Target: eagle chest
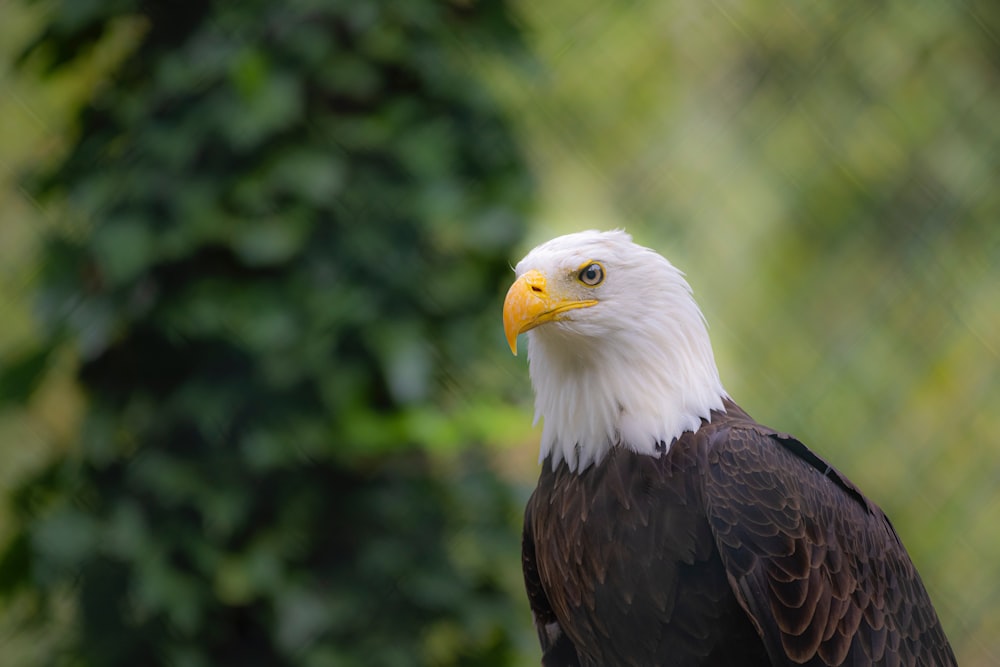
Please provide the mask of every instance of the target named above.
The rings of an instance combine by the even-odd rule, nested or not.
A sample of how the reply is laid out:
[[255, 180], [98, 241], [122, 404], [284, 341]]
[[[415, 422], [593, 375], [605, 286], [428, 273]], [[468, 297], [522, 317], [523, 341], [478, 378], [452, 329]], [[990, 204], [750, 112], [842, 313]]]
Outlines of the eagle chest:
[[659, 459], [616, 448], [605, 460], [578, 475], [561, 465], [554, 471], [546, 464], [528, 507], [539, 577], [553, 612], [586, 661], [587, 656], [596, 664], [615, 664], [613, 655], [645, 653], [661, 658], [690, 636], [705, 636], [719, 620], [719, 600], [737, 610], [701, 502], [697, 468], [690, 444], [683, 438]]

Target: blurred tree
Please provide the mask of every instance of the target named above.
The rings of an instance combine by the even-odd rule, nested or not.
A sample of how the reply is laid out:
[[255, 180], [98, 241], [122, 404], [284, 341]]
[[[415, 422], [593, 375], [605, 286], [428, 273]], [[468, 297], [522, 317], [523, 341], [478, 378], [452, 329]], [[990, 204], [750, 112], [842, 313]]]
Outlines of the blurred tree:
[[502, 2], [262, 2], [183, 5], [129, 0], [95, 4], [62, 0], [22, 63], [59, 73], [112, 32], [133, 31], [136, 47], [79, 116], [79, 133], [65, 158], [38, 178], [34, 191], [64, 207], [42, 253], [39, 306], [43, 340], [4, 370], [0, 393], [8, 400], [28, 397], [55, 351], [73, 349], [89, 405], [76, 448], [22, 487], [15, 500], [22, 524], [0, 561], [0, 590], [38, 597], [41, 621], [55, 596], [69, 588], [77, 610], [72, 645], [50, 665], [497, 665], [510, 663], [524, 611], [508, 589], [519, 582], [514, 494], [474, 455], [430, 458], [427, 447], [463, 439], [439, 414], [448, 408], [446, 382], [467, 381], [483, 337], [494, 324], [499, 281], [520, 237], [530, 185], [518, 151], [491, 97], [461, 64], [464, 46], [517, 50], [519, 39]]

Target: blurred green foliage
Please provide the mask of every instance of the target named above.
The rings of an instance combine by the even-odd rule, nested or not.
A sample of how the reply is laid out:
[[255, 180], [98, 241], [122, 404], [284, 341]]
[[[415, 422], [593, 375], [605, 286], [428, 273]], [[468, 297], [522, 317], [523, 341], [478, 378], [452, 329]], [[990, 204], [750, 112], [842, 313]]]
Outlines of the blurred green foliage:
[[38, 338], [4, 365], [0, 393], [5, 401], [28, 401], [57, 359], [69, 355], [86, 401], [83, 421], [68, 449], [19, 487], [12, 500], [18, 524], [0, 562], [0, 593], [31, 601], [34, 622], [47, 623], [68, 596], [75, 610], [70, 636], [44, 659], [48, 665], [502, 665], [516, 657], [526, 628], [517, 566], [520, 499], [487, 465], [481, 449], [447, 449], [482, 432], [476, 417], [451, 417], [463, 404], [450, 386], [472, 384], [484, 339], [500, 339], [494, 311], [513, 246], [522, 236], [531, 181], [492, 95], [463, 67], [462, 43], [499, 52], [521, 48], [503, 3], [380, 2], [208, 3], [186, 6], [125, 0], [110, 3], [65, 1], [48, 8], [41, 31], [24, 52], [22, 66], [56, 77], [109, 39], [130, 46], [78, 116], [77, 136], [58, 163], [38, 174], [29, 190], [56, 213], [37, 263]]
[[[844, 470], [888, 511], [920, 569], [963, 666], [1000, 662], [1000, 307], [1000, 40], [1000, 4], [986, 0], [947, 2], [534, 2], [511, 0], [533, 67], [511, 67], [519, 40], [499, 3], [323, 1], [178, 8], [161, 3], [56, 1], [31, 5], [36, 21], [15, 20], [16, 1], [0, 7], [0, 55], [27, 34], [44, 36], [20, 65], [41, 93], [30, 96], [1, 72], [0, 190], [1, 395], [29, 399], [30, 420], [11, 409], [0, 414], [0, 493], [18, 485], [16, 526], [0, 503], [0, 541], [19, 533], [0, 571], [0, 655], [14, 662], [14, 643], [31, 645], [20, 664], [73, 663], [81, 642], [120, 634], [162, 662], [202, 665], [246, 633], [259, 661], [350, 664], [362, 651], [385, 664], [526, 664], [537, 660], [517, 572], [516, 507], [478, 455], [455, 453], [485, 437], [509, 443], [500, 464], [530, 484], [536, 473], [523, 359], [500, 361], [498, 273], [536, 242], [578, 228], [623, 226], [685, 270], [709, 322], [726, 389], [759, 420], [797, 435]], [[540, 215], [520, 241], [524, 182], [514, 144], [524, 151], [540, 183]], [[60, 162], [35, 188], [16, 185], [11, 172], [27, 155]], [[498, 387], [510, 390], [511, 415], [484, 398]], [[24, 474], [52, 455], [61, 461], [25, 484]], [[42, 321], [32, 327], [24, 301], [34, 292]], [[499, 122], [491, 91], [515, 125], [511, 133]], [[33, 615], [54, 632], [9, 624]], [[105, 659], [93, 645], [75, 664]]]

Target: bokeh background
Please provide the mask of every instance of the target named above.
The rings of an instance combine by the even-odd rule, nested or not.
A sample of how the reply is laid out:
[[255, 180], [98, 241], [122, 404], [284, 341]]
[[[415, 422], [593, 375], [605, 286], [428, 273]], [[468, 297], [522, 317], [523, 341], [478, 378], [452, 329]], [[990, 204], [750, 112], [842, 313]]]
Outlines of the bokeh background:
[[364, 666], [537, 664], [538, 654], [519, 572], [520, 511], [538, 472], [525, 360], [508, 356], [498, 315], [512, 266], [535, 242], [583, 228], [623, 227], [686, 271], [709, 323], [724, 383], [732, 396], [763, 423], [794, 433], [849, 475], [887, 511], [912, 553], [963, 666], [1000, 665], [1000, 5], [990, 0], [796, 2], [312, 1], [181, 4], [151, 1], [3, 0], [0, 11], [0, 656], [3, 665], [243, 665]]

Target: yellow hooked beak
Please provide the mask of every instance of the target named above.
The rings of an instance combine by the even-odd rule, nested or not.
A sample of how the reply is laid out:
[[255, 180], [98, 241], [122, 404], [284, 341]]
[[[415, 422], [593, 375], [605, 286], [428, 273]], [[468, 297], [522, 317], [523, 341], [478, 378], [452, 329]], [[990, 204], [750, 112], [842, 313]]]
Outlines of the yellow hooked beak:
[[593, 299], [576, 299], [548, 293], [545, 275], [535, 269], [525, 273], [512, 284], [505, 298], [503, 310], [504, 329], [507, 341], [513, 354], [517, 355], [517, 336], [544, 323], [561, 319], [561, 314], [569, 310], [592, 306], [599, 302]]

